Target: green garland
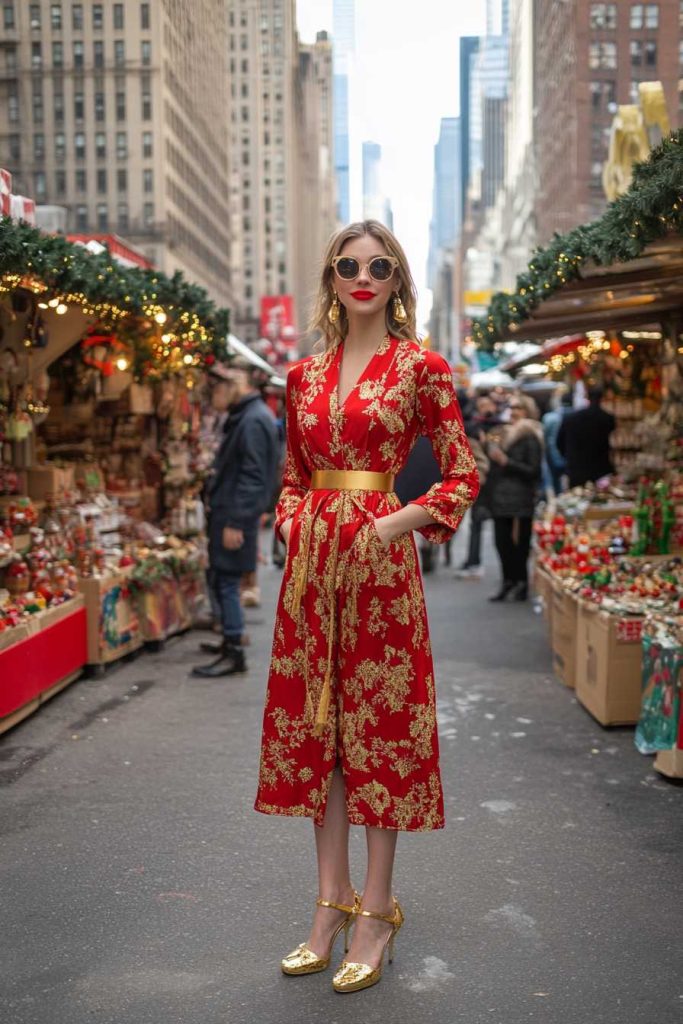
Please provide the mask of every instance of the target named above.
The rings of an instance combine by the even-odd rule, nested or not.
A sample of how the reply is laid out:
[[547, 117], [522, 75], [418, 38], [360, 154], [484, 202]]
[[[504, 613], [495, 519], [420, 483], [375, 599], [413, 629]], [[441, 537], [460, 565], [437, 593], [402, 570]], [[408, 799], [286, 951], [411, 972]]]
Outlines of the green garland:
[[647, 245], [671, 232], [681, 232], [683, 224], [683, 130], [677, 130], [652, 151], [648, 160], [635, 166], [632, 183], [627, 192], [610, 204], [604, 215], [595, 221], [575, 228], [563, 235], [556, 233], [548, 246], [534, 251], [527, 271], [517, 277], [515, 293], [497, 293], [492, 297], [487, 316], [473, 321], [473, 337], [478, 346], [487, 350], [526, 321], [541, 303], [568, 282], [581, 278], [580, 268], [587, 260], [603, 266], [638, 258]]
[[228, 309], [216, 307], [202, 287], [188, 282], [179, 271], [169, 277], [158, 271], [139, 268], [126, 268], [116, 263], [108, 252], [93, 254], [82, 246], [71, 243], [62, 235], [46, 235], [25, 223], [16, 223], [5, 217], [0, 220], [0, 280], [10, 274], [37, 279], [54, 296], [82, 295], [91, 306], [105, 304], [124, 312], [129, 320], [122, 325], [120, 317], [108, 316], [106, 309], [98, 319], [99, 324], [124, 334], [135, 345], [135, 336], [140, 335], [140, 347], [147, 353], [143, 333], [136, 327], [147, 322], [149, 307], [162, 307], [168, 314], [168, 329], [182, 331], [183, 316], [197, 319], [203, 330], [204, 337], [196, 344], [196, 351], [209, 362], [226, 359], [225, 340], [229, 332], [230, 316]]

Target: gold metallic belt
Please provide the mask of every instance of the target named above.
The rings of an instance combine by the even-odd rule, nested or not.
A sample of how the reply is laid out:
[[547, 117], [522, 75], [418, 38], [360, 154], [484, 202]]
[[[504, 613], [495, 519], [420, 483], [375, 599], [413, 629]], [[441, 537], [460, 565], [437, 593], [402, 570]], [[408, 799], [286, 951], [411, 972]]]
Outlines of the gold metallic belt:
[[395, 478], [393, 474], [380, 472], [359, 470], [314, 470], [312, 473], [310, 490], [361, 490], [387, 492], [393, 491]]

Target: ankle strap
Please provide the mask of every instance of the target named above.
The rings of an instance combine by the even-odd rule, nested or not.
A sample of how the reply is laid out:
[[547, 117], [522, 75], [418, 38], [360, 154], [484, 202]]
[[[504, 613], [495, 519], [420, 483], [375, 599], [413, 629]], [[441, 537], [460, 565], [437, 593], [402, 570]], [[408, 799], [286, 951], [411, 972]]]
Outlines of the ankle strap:
[[316, 905], [338, 910], [350, 914], [357, 913], [360, 903], [360, 897], [354, 890], [354, 905], [350, 906], [333, 902], [320, 898], [316, 899]]
[[396, 924], [398, 916], [400, 912], [396, 899], [394, 897], [394, 911], [390, 914], [383, 914], [378, 912], [359, 909], [356, 911], [357, 915], [384, 921], [392, 925]]

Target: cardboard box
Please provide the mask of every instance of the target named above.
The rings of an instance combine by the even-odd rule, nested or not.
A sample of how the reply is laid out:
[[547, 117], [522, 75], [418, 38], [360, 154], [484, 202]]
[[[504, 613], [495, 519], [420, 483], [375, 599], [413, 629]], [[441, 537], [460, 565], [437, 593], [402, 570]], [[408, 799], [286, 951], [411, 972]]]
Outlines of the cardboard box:
[[39, 500], [44, 499], [50, 494], [57, 498], [75, 489], [74, 470], [73, 465], [55, 466], [49, 464], [44, 466], [27, 469], [27, 493], [30, 498]]
[[658, 752], [655, 758], [654, 765], [655, 770], [668, 777], [673, 778], [683, 778], [683, 749], [676, 747], [669, 750]]
[[642, 656], [641, 637], [642, 619], [621, 619], [585, 602], [581, 602], [577, 621], [576, 695], [581, 704], [603, 725], [634, 724], [639, 720], [641, 708]]
[[578, 600], [574, 594], [565, 590], [558, 579], [552, 582], [551, 603], [551, 629], [553, 660], [553, 667], [556, 674], [565, 685], [571, 688], [575, 687], [576, 655], [576, 638], [578, 607]]
[[143, 642], [139, 621], [134, 602], [127, 590], [127, 573], [123, 570], [118, 574], [104, 578], [90, 577], [79, 580], [79, 589], [85, 598], [87, 617], [87, 640], [88, 664], [107, 664], [141, 647]]

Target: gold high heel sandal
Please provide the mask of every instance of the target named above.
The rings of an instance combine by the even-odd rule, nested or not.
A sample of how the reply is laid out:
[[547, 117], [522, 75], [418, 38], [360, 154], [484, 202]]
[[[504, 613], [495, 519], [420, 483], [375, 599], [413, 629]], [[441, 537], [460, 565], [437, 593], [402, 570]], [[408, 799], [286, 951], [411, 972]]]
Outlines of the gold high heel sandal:
[[350, 906], [336, 903], [320, 898], [316, 900], [316, 905], [342, 911], [347, 915], [340, 923], [332, 935], [326, 957], [320, 957], [304, 943], [301, 944], [281, 961], [281, 970], [288, 975], [303, 975], [321, 972], [329, 966], [333, 946], [339, 934], [343, 929], [345, 933], [345, 946], [344, 953], [348, 952], [349, 944], [349, 929], [360, 906], [360, 897], [354, 889], [354, 905]]
[[335, 975], [332, 983], [334, 988], [337, 992], [344, 993], [358, 991], [372, 986], [379, 982], [382, 975], [384, 952], [388, 947], [388, 960], [390, 964], [393, 959], [394, 940], [405, 919], [401, 907], [394, 896], [394, 912], [390, 915], [386, 915], [376, 912], [359, 909], [355, 915], [382, 920], [392, 925], [392, 929], [383, 947], [378, 968], [374, 968], [367, 964], [343, 961]]

